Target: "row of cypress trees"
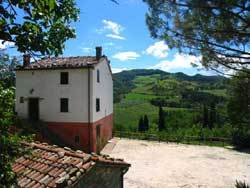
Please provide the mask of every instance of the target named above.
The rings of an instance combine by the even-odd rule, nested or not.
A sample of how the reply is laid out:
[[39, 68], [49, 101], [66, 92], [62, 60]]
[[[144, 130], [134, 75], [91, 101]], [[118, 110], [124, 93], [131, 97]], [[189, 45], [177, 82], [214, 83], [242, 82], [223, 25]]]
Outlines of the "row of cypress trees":
[[[148, 116], [146, 115], [142, 116], [141, 116], [138, 123], [138, 131], [141, 132], [145, 132], [149, 130], [149, 123]], [[163, 109], [162, 106], [159, 106], [159, 110], [158, 125], [158, 130], [161, 131], [165, 129], [165, 114]]]
[[142, 116], [140, 117], [138, 125], [138, 131], [140, 132], [144, 132], [149, 130], [149, 121], [147, 115], [144, 115], [144, 117]]

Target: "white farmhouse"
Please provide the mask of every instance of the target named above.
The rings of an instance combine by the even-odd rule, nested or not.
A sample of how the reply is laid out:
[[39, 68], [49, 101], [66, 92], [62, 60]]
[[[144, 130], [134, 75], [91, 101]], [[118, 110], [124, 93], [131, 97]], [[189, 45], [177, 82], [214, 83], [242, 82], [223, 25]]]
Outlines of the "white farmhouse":
[[113, 85], [112, 74], [108, 58], [102, 54], [102, 47], [96, 47], [96, 56], [69, 57], [49, 58], [39, 60], [31, 64], [29, 56], [24, 56], [24, 66], [16, 68], [16, 111], [19, 117], [33, 121], [41, 120], [46, 123], [51, 131], [62, 139], [67, 144], [88, 152], [99, 151], [112, 136], [113, 118]]

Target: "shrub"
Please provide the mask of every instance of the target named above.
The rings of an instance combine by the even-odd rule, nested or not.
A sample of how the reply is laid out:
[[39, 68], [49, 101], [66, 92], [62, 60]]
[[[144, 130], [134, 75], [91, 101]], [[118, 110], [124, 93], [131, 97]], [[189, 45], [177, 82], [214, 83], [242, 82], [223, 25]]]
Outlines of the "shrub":
[[233, 132], [232, 137], [232, 141], [233, 145], [234, 145], [239, 148], [249, 148], [250, 146], [250, 129], [244, 128], [240, 128], [242, 129], [235, 129]]
[[238, 188], [250, 188], [249, 184], [248, 186], [245, 182], [237, 181], [236, 179], [236, 182], [235, 187]]

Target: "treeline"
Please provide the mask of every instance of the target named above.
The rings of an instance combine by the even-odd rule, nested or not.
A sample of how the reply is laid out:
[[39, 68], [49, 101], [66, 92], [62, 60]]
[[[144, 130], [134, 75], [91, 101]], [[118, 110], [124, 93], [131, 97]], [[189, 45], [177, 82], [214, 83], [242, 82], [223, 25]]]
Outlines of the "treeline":
[[154, 98], [150, 100], [151, 104], [157, 106], [164, 106], [180, 108], [193, 108], [198, 106], [196, 105], [202, 105], [200, 104], [209, 105], [213, 103], [217, 104], [226, 102], [226, 98], [222, 96], [217, 96], [209, 93], [196, 91], [184, 91], [181, 95], [181, 97], [177, 100], [176, 100], [173, 98], [160, 97]]
[[120, 102], [124, 95], [130, 92], [135, 86], [133, 82], [136, 76], [141, 76], [160, 75], [161, 80], [168, 79], [174, 79], [178, 81], [183, 81], [194, 82], [198, 84], [199, 84], [199, 89], [224, 89], [226, 84], [228, 83], [228, 79], [224, 77], [220, 76], [205, 76], [197, 74], [198, 75], [190, 76], [183, 73], [170, 73], [159, 70], [147, 69], [133, 69], [135, 70], [123, 71], [119, 73], [113, 74], [114, 86], [114, 101], [115, 103]]

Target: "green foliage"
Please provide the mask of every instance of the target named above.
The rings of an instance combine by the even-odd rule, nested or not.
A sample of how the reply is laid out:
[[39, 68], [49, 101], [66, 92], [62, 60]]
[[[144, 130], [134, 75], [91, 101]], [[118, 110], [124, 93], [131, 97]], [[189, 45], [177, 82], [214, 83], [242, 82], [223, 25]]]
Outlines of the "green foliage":
[[143, 116], [145, 117], [141, 116], [138, 123], [138, 131], [140, 132], [144, 132], [149, 130], [149, 121], [147, 115], [145, 115]]
[[138, 131], [140, 132], [144, 132], [145, 130], [144, 131], [144, 126], [143, 117], [141, 116], [138, 123]]
[[[213, 97], [213, 100], [220, 101], [224, 99], [225, 93], [225, 86], [229, 80], [224, 77], [220, 76], [207, 76], [199, 75], [189, 76], [182, 73], [168, 73], [160, 70], [156, 70], [136, 69], [137, 70], [124, 71], [113, 75], [114, 81], [114, 102], [116, 103], [120, 102], [124, 98], [126, 94], [130, 94], [133, 89], [133, 95], [140, 95], [140, 98], [150, 98], [152, 99], [157, 97], [165, 101], [169, 104], [174, 104], [171, 106], [178, 105], [175, 107], [187, 107], [188, 104], [185, 104], [185, 101], [180, 101], [182, 97], [190, 96], [191, 100], [197, 98], [196, 95], [202, 95], [201, 100], [203, 101], [207, 101], [207, 99]], [[196, 94], [198, 90], [202, 90], [201, 94]]]
[[216, 123], [216, 108], [214, 103], [211, 103], [210, 106], [209, 121], [208, 125], [211, 130], [213, 128], [215, 123]]
[[[130, 79], [129, 83], [133, 84], [133, 88], [129, 90], [127, 94], [123, 94], [123, 97], [120, 102], [115, 103], [114, 108], [114, 127], [115, 131], [138, 132], [138, 118], [147, 115], [150, 126], [147, 132], [141, 134], [159, 134], [165, 137], [183, 139], [188, 136], [205, 137], [231, 137], [232, 133], [232, 127], [226, 123], [227, 121], [227, 115], [225, 103], [227, 99], [225, 90], [227, 86], [227, 79], [220, 76], [216, 77], [197, 76], [190, 76], [180, 73], [171, 74], [156, 70], [156, 72], [149, 70], [133, 70], [115, 74], [117, 79], [121, 73], [123, 75], [124, 83], [123, 87], [126, 87], [126, 79]], [[165, 87], [173, 91], [166, 91], [167, 95], [162, 96], [157, 94], [152, 90], [153, 86], [157, 84], [159, 80], [166, 85]], [[167, 125], [164, 130], [159, 132], [159, 106], [162, 106], [165, 116], [164, 120]], [[203, 102], [207, 109], [207, 113], [208, 119], [205, 127], [203, 129]], [[171, 86], [178, 85], [179, 91], [175, 93], [173, 88], [168, 86], [168, 82]], [[209, 123], [210, 117], [215, 120], [212, 126], [213, 128], [209, 130]], [[216, 113], [212, 110], [210, 101], [214, 101]], [[213, 91], [218, 89], [220, 89], [220, 95], [213, 95]], [[127, 75], [133, 75], [132, 78]], [[178, 97], [174, 97], [174, 95], [178, 95]]]
[[22, 141], [29, 138], [22, 137], [16, 134], [11, 134], [10, 129], [14, 122], [14, 117], [13, 113], [14, 105], [14, 88], [12, 88], [4, 89], [0, 84], [0, 140], [0, 185], [4, 185], [7, 187], [9, 187], [15, 183], [16, 179], [15, 175], [12, 171], [11, 164], [14, 159], [19, 156], [27, 152], [21, 145], [21, 141]]
[[233, 133], [232, 134], [232, 142], [236, 147], [243, 148], [250, 148], [250, 131], [249, 127], [247, 128], [240, 128], [240, 129], [238, 128], [234, 129]]
[[208, 109], [206, 105], [203, 105], [203, 128], [209, 127], [208, 126], [209, 121], [208, 116]]
[[[18, 51], [25, 53], [34, 53], [38, 52], [42, 55], [56, 55], [62, 54], [63, 49], [65, 41], [71, 38], [75, 38], [75, 29], [69, 26], [71, 23], [78, 20], [79, 9], [77, 8], [74, 0], [54, 0], [32, 1], [18, 0], [20, 1], [12, 1], [4, 0], [0, 5], [1, 14], [0, 23], [0, 38], [4, 41], [14, 42], [17, 47]], [[19, 11], [24, 11], [24, 16], [20, 18], [18, 14]]]
[[250, 130], [250, 76], [245, 73], [239, 73], [232, 79], [229, 90], [229, 95], [228, 112], [231, 122], [234, 127], [242, 128], [243, 127], [248, 127]]
[[149, 129], [149, 122], [148, 117], [149, 116], [145, 115], [144, 116], [143, 122], [145, 131], [148, 131]]
[[9, 55], [2, 52], [0, 52], [0, 81], [1, 81], [4, 88], [7, 88], [11, 87], [15, 85], [15, 74], [14, 70], [19, 63], [18, 59], [16, 57], [12, 58], [11, 59]]
[[237, 181], [236, 179], [236, 182], [235, 187], [238, 188], [250, 188], [249, 184], [248, 186], [245, 182]]
[[234, 128], [233, 135], [233, 144], [238, 147], [250, 147], [250, 76], [245, 73], [239, 73], [232, 79], [229, 91], [230, 98], [229, 96], [228, 111], [229, 117]]
[[158, 129], [159, 131], [163, 131], [165, 128], [165, 114], [162, 108], [162, 106], [159, 106], [159, 116], [158, 125]]
[[[202, 65], [207, 68], [218, 70], [219, 66], [229, 69], [240, 70], [240, 67], [246, 67], [250, 64], [249, 59], [245, 57], [250, 55], [248, 50], [250, 41], [249, 34], [250, 25], [249, 24], [249, 0], [232, 0], [224, 1], [210, 0], [201, 2], [196, 0], [160, 0], [143, 0], [148, 4], [149, 8], [146, 17], [146, 22], [152, 37], [165, 40], [170, 48], [177, 48], [182, 52], [202, 57]], [[249, 70], [241, 70], [250, 74]]]

